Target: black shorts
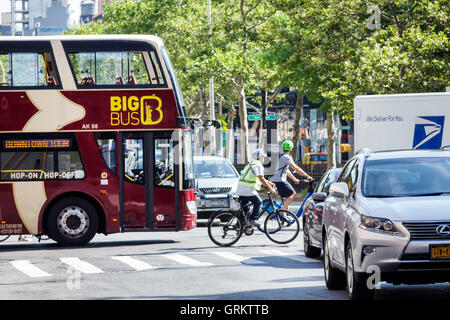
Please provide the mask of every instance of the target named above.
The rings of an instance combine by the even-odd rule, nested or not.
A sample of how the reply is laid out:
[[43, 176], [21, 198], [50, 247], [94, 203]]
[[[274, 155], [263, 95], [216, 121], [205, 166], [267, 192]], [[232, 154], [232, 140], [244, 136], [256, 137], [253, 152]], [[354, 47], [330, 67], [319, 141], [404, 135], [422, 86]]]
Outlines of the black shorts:
[[295, 193], [295, 191], [291, 184], [287, 182], [274, 182], [276, 186], [278, 193], [282, 198], [286, 198], [290, 196]]

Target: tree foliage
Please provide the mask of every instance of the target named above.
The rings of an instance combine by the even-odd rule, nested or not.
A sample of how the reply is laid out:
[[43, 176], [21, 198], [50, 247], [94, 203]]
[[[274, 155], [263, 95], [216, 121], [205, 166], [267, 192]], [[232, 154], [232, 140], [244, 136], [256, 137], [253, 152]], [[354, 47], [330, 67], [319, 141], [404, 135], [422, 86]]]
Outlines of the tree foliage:
[[155, 34], [162, 38], [171, 56], [186, 99], [188, 112], [192, 115], [208, 116], [208, 79], [214, 76], [216, 99], [226, 108], [239, 104], [241, 109], [246, 109], [245, 96], [264, 89], [270, 91], [276, 88], [293, 87], [313, 101], [323, 100], [323, 110], [351, 119], [353, 115], [353, 101], [356, 95], [442, 91], [449, 85], [449, 11], [448, 2], [444, 0], [384, 0], [371, 3], [361, 0], [212, 0], [212, 24], [208, 25], [207, 0], [125, 0], [105, 6], [104, 23], [81, 26], [70, 32], [78, 34], [101, 33]]

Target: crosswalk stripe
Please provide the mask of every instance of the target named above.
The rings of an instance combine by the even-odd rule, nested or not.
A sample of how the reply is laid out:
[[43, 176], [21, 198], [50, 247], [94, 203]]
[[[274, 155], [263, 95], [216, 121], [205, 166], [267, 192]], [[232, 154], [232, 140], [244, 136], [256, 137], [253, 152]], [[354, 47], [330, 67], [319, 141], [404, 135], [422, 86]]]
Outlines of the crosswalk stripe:
[[129, 256], [112, 256], [111, 258], [115, 260], [117, 260], [126, 264], [132, 268], [139, 271], [143, 270], [156, 269], [156, 267], [154, 267], [145, 262], [136, 259]]
[[223, 251], [219, 251], [221, 252], [211, 252], [226, 259], [227, 259], [239, 262], [244, 262], [256, 264], [263, 264], [264, 262], [251, 258], [241, 256], [231, 252]]
[[197, 267], [204, 266], [213, 266], [213, 263], [203, 262], [198, 261], [186, 256], [180, 254], [174, 253], [170, 253], [172, 254], [165, 254], [164, 256], [179, 263], [192, 266], [199, 266]]
[[11, 263], [15, 268], [24, 273], [30, 277], [34, 278], [39, 277], [46, 277], [51, 276], [50, 274], [40, 269], [34, 265], [28, 260], [14, 260], [16, 261], [11, 261]]
[[271, 249], [273, 250], [261, 250], [261, 252], [268, 255], [277, 256], [281, 256], [294, 261], [305, 263], [317, 263], [318, 261], [300, 255], [296, 253], [289, 253], [277, 250]]
[[99, 273], [103, 273], [103, 270], [102, 270], [91, 264], [85, 261], [83, 261], [76, 257], [70, 257], [68, 258], [60, 258], [61, 262], [68, 265], [78, 271], [82, 273], [91, 274]]

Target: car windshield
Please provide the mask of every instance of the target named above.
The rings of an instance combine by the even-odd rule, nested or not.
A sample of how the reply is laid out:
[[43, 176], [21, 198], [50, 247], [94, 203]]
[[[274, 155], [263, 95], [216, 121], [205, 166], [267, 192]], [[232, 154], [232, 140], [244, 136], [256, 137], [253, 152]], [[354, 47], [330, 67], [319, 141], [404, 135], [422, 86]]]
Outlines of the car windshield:
[[204, 159], [194, 159], [194, 167], [195, 177], [199, 179], [214, 178], [236, 178], [237, 176], [236, 172], [232, 167], [230, 163], [223, 159], [206, 160]]
[[311, 160], [312, 161], [327, 161], [327, 154], [314, 154], [313, 155], [312, 154], [310, 158]]
[[428, 196], [450, 194], [450, 158], [436, 157], [430, 157], [426, 158], [410, 158], [379, 160], [366, 161], [362, 179], [362, 193], [367, 197], [399, 197]]

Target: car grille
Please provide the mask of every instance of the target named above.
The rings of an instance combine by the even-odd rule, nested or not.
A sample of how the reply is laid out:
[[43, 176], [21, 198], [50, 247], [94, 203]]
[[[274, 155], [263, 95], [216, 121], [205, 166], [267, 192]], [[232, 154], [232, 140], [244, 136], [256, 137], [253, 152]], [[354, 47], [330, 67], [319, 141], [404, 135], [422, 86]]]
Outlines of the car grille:
[[411, 235], [411, 240], [425, 240], [430, 239], [434, 240], [445, 239], [450, 239], [450, 235], [446, 236], [439, 235], [436, 231], [437, 227], [442, 224], [450, 224], [449, 220], [446, 222], [404, 222], [403, 225], [407, 228]]
[[226, 193], [230, 192], [232, 188], [230, 187], [213, 187], [211, 188], [200, 188], [199, 191], [205, 194], [211, 194]]

